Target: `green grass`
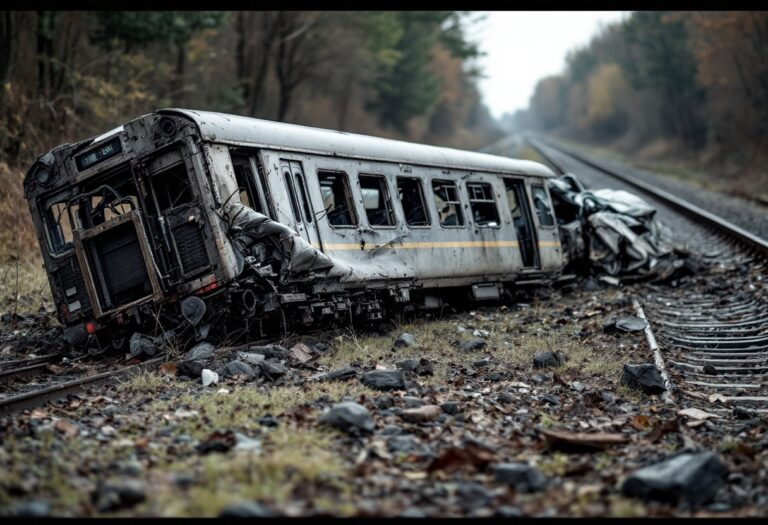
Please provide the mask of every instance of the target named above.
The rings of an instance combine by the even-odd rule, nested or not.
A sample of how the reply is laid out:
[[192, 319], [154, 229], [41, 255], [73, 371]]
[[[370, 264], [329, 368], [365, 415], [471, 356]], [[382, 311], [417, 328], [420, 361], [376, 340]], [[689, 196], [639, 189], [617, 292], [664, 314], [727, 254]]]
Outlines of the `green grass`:
[[23, 262], [17, 264], [13, 262], [0, 263], [0, 312], [16, 312], [20, 314], [27, 314], [36, 313], [42, 308], [49, 311], [53, 310], [52, 298], [46, 273], [38, 259], [37, 263]]

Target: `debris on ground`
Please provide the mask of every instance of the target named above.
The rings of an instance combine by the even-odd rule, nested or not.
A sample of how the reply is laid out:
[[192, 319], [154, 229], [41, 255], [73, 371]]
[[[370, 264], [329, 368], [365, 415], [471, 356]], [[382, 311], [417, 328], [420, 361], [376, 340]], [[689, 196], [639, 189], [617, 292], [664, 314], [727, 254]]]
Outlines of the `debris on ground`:
[[655, 364], [647, 363], [642, 364], [625, 364], [623, 370], [621, 382], [629, 387], [638, 389], [649, 395], [660, 394], [666, 390], [666, 387], [658, 369]]

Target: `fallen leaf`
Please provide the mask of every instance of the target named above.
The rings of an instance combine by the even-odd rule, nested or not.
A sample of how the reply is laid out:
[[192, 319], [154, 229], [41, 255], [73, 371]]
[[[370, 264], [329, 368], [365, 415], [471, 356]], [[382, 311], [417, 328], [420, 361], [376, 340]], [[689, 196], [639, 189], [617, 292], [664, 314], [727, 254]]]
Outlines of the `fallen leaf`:
[[430, 473], [440, 470], [450, 472], [461, 469], [465, 467], [472, 467], [476, 469], [481, 469], [496, 459], [494, 454], [488, 450], [470, 443], [463, 448], [457, 447], [451, 447], [443, 451], [440, 456], [433, 460], [427, 468], [427, 472]]
[[713, 394], [709, 396], [709, 402], [711, 403], [715, 403], [719, 402], [725, 404], [727, 403], [727, 398], [721, 394], [719, 393], [713, 393]]
[[612, 445], [627, 443], [631, 439], [627, 436], [619, 433], [608, 433], [604, 432], [590, 433], [574, 432], [566, 430], [558, 430], [538, 428], [538, 432], [544, 436], [549, 444], [553, 447], [565, 450], [570, 449], [604, 449]]
[[149, 438], [145, 436], [141, 436], [143, 437], [136, 438], [133, 443], [136, 448], [144, 449], [145, 448], [149, 445]]
[[159, 370], [161, 374], [171, 376], [176, 376], [177, 367], [175, 363], [164, 363], [160, 365]]
[[668, 433], [675, 432], [679, 432], [680, 427], [678, 419], [671, 419], [662, 422], [653, 427], [653, 428], [649, 433], [644, 436], [644, 439], [651, 443], [658, 441], [663, 436]]
[[632, 416], [629, 422], [630, 426], [640, 431], [645, 431], [651, 428], [651, 424], [650, 419], [645, 415], [640, 414]]
[[54, 425], [55, 429], [64, 434], [66, 438], [71, 438], [76, 436], [79, 434], [80, 430], [78, 426], [68, 421], [63, 419], [58, 419]]
[[711, 418], [720, 418], [720, 416], [716, 414], [707, 412], [703, 410], [695, 408], [689, 408], [678, 411], [678, 415], [682, 415], [691, 418], [695, 420], [705, 420]]

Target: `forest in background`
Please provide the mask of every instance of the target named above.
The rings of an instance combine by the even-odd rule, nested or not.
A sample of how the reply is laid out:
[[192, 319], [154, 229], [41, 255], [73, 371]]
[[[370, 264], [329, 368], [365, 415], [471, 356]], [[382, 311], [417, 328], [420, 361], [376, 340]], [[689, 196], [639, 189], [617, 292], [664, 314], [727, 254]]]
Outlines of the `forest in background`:
[[35, 158], [56, 145], [97, 135], [123, 122], [162, 107], [180, 107], [227, 112], [281, 121], [466, 149], [481, 148], [502, 135], [481, 99], [477, 85], [480, 73], [475, 60], [482, 53], [466, 32], [478, 15], [454, 11], [393, 11], [341, 12], [283, 11], [242, 12], [144, 11], [74, 12], [54, 11], [0, 12], [0, 224], [0, 257], [38, 250], [21, 190], [21, 179]]
[[605, 26], [588, 44], [569, 53], [564, 73], [540, 79], [528, 108], [505, 116], [502, 120], [506, 128], [537, 130], [627, 153], [631, 158], [643, 160], [687, 160], [687, 164], [716, 179], [717, 187], [747, 196], [768, 195], [768, 12], [663, 12], [641, 11], [632, 13], [623, 21]]

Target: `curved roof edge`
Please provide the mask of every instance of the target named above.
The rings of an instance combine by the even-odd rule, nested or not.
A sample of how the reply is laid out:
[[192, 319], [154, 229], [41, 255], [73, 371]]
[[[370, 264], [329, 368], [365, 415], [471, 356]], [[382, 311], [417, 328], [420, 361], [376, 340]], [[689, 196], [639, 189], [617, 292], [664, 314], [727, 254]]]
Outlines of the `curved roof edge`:
[[513, 159], [505, 157], [450, 148], [433, 146], [345, 132], [272, 121], [223, 113], [175, 108], [164, 108], [156, 113], [175, 114], [191, 119], [196, 124], [205, 140], [243, 146], [256, 146], [346, 157], [408, 163], [409, 164], [501, 173], [525, 174], [543, 177], [555, 177], [554, 173], [547, 166], [533, 161]]

